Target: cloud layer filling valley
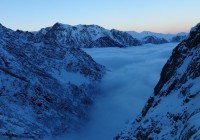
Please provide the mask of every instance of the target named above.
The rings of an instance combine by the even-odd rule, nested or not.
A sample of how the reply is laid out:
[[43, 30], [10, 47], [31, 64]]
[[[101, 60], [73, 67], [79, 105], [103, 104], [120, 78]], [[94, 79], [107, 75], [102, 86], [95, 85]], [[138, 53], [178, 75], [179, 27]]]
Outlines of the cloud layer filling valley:
[[141, 111], [150, 95], [153, 94], [153, 89], [159, 79], [160, 73], [164, 65], [171, 54], [172, 50], [177, 44], [170, 43], [172, 44], [154, 45], [146, 45], [142, 47], [124, 48], [126, 49], [116, 48], [105, 48], [83, 49], [93, 57], [95, 61], [105, 66], [108, 70], [106, 75], [102, 82], [101, 87], [101, 95], [97, 99], [90, 113], [89, 112], [90, 121], [85, 124], [82, 129], [78, 132], [73, 134], [67, 135], [67, 139], [72, 140], [79, 140], [83, 139], [88, 140], [110, 140], [126, 125], [124, 124], [130, 120], [133, 120]]

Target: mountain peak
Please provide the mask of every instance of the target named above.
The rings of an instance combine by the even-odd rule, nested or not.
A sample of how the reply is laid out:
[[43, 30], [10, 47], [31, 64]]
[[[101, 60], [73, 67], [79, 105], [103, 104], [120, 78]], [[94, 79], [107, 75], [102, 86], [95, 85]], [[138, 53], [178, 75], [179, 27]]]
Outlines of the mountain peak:
[[199, 22], [196, 26], [192, 27], [191, 31], [190, 32], [190, 33], [194, 32], [198, 32], [200, 29], [200, 24]]
[[51, 27], [54, 28], [59, 29], [57, 28], [62, 29], [68, 29], [66, 28], [70, 27], [70, 25], [57, 22]]
[[190, 48], [196, 47], [199, 43], [200, 45], [200, 23], [198, 24], [194, 27], [191, 29], [189, 36], [187, 40], [187, 45], [188, 43], [187, 47]]
[[3, 26], [0, 22], [0, 29], [5, 28], [7, 27]]

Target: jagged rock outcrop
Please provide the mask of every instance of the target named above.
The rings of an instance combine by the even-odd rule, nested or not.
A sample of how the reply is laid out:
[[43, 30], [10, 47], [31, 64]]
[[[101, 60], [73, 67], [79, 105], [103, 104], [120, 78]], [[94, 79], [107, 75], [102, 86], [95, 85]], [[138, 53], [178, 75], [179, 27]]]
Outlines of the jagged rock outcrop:
[[154, 90], [154, 93], [152, 97], [150, 97], [142, 111], [141, 115], [131, 123], [114, 138], [117, 140], [129, 140], [133, 139], [144, 140], [161, 140], [174, 139], [179, 140], [200, 139], [200, 102], [199, 104], [200, 96], [200, 85], [199, 87], [200, 79], [200, 24], [199, 24], [191, 30], [189, 37], [180, 43], [173, 51], [172, 55], [165, 65], [161, 73], [160, 79]]
[[45, 36], [34, 33], [19, 31], [14, 31], [5, 27], [0, 25], [0, 102], [0, 139], [41, 139], [45, 136], [54, 136], [59, 135], [65, 132], [70, 132], [79, 128], [84, 121], [87, 120], [87, 112], [92, 103], [94, 98], [97, 93], [97, 84], [102, 78], [105, 72], [105, 68], [97, 63], [87, 54], [78, 48], [73, 48], [62, 45], [56, 38], [56, 34], [50, 33], [49, 29], [45, 29], [49, 36]]

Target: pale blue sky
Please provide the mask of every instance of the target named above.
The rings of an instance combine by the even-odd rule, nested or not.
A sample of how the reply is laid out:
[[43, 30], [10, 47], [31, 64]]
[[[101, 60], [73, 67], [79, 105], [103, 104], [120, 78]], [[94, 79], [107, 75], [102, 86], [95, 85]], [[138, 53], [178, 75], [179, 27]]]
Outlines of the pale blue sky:
[[34, 30], [38, 30], [43, 27], [52, 26], [55, 22], [59, 22], [72, 25], [83, 24], [96, 24], [104, 27], [108, 29], [112, 29], [113, 28], [121, 30], [134, 30], [139, 32], [142, 31], [150, 31], [168, 33], [176, 33], [182, 31], [189, 31], [191, 27], [198, 23], [200, 20], [200, 0], [0, 0], [0, 23], [12, 29], [17, 29], [33, 31]]

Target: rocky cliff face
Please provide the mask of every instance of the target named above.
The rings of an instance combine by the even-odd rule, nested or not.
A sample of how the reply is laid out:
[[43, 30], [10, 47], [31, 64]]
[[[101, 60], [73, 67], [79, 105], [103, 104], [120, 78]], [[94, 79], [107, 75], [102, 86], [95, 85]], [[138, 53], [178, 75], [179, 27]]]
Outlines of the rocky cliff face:
[[4, 139], [40, 139], [47, 135], [54, 136], [77, 129], [87, 118], [87, 112], [92, 103], [97, 91], [96, 91], [98, 82], [102, 79], [105, 71], [104, 67], [96, 63], [91, 57], [81, 50], [77, 48], [66, 47], [56, 40], [56, 34], [51, 34], [50, 29], [46, 29], [42, 32], [48, 32], [50, 37], [28, 32], [10, 30], [0, 24], [0, 104], [0, 137]]
[[142, 111], [141, 115], [134, 121], [130, 124], [115, 137], [116, 140], [127, 140], [131, 139], [146, 140], [175, 139], [185, 140], [192, 139], [200, 139], [200, 118], [200, 102], [199, 104], [200, 96], [200, 85], [199, 87], [200, 79], [200, 24], [192, 29], [188, 38], [180, 43], [173, 51], [172, 55], [165, 65], [161, 73], [160, 79], [154, 90], [154, 95], [147, 101], [146, 105]]

